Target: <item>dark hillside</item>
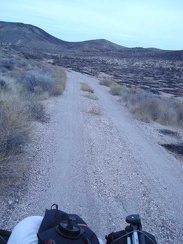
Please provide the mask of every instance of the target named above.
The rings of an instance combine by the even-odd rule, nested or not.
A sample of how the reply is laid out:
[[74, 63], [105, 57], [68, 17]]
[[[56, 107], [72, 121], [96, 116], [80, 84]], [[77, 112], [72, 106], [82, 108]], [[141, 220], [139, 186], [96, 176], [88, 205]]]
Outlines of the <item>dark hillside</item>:
[[121, 83], [131, 86], [136, 86], [157, 93], [165, 92], [165, 93], [182, 96], [183, 92], [183, 50], [177, 51], [170, 51], [153, 48], [140, 48], [142, 47], [129, 48], [122, 46], [116, 44], [104, 39], [84, 41], [80, 42], [67, 42], [54, 37], [41, 29], [35, 26], [19, 23], [10, 23], [0, 21], [0, 44], [7, 48], [14, 49], [18, 51], [28, 59], [32, 59], [40, 61], [44, 61], [48, 60], [55, 64], [81, 72], [93, 75], [100, 75], [102, 72], [112, 76], [112, 78]]
[[25, 52], [27, 47], [29, 49], [27, 51], [34, 50], [49, 52], [63, 52], [67, 54], [73, 55], [77, 54], [86, 56], [101, 56], [126, 58], [131, 57], [143, 57], [149, 56], [153, 57], [157, 55], [161, 55], [164, 51], [156, 49], [134, 48], [129, 48], [121, 46], [111, 42], [104, 39], [94, 40], [79, 42], [69, 42], [58, 39], [39, 28], [29, 24], [6, 22], [0, 21], [0, 43], [7, 44], [14, 46], [19, 49], [23, 49]]
[[50, 35], [46, 32], [39, 28], [32, 25], [25, 24], [21, 23], [14, 23], [4, 22], [0, 21], [0, 42], [6, 44], [12, 45], [18, 47], [29, 48], [39, 50], [50, 50], [48, 49], [54, 50], [58, 49], [60, 50], [64, 49], [65, 45], [68, 42], [65, 42]]

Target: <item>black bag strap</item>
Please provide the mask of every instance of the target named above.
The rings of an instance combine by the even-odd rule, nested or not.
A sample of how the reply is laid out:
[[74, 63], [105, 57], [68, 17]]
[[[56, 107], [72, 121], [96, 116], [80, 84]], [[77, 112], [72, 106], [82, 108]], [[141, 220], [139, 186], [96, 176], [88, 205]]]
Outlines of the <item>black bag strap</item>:
[[6, 244], [7, 243], [9, 238], [11, 234], [11, 232], [9, 231], [4, 230], [0, 229], [0, 244]]
[[51, 209], [55, 209], [53, 208], [54, 206], [57, 211], [58, 209], [58, 205], [57, 204], [53, 204], [51, 207]]

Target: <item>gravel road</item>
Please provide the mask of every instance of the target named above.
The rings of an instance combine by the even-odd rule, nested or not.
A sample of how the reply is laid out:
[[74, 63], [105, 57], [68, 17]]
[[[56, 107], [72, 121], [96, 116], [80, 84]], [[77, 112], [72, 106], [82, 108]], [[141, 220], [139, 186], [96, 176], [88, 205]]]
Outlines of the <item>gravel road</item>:
[[[119, 230], [125, 227], [125, 218], [128, 214], [139, 213], [142, 219], [143, 229], [155, 235], [159, 243], [183, 243], [183, 193], [182, 189], [183, 183], [183, 164], [159, 145], [139, 121], [134, 120], [130, 114], [118, 103], [116, 98], [110, 95], [105, 87], [101, 86], [96, 78], [71, 71], [67, 73], [68, 78], [65, 92], [61, 97], [50, 99], [47, 103], [48, 111], [50, 115], [50, 122], [43, 124], [36, 123], [33, 141], [26, 149], [29, 161], [31, 166], [24, 187], [18, 189], [12, 197], [12, 201], [7, 211], [1, 216], [3, 227], [11, 229], [19, 220], [30, 215], [43, 215], [45, 209], [50, 207], [53, 203], [57, 203], [62, 210], [81, 215], [99, 237], [103, 238], [108, 233]], [[80, 82], [88, 83], [94, 90], [94, 95], [80, 91]]]

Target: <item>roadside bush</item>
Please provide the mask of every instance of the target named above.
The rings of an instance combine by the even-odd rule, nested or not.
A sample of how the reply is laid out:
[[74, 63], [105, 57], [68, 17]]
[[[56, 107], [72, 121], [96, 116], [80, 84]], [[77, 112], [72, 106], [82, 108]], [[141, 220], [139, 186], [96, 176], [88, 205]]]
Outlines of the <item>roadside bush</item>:
[[25, 75], [24, 79], [22, 80], [22, 84], [24, 88], [26, 88], [27, 91], [40, 95], [42, 93], [51, 91], [51, 89], [53, 89], [55, 81], [52, 79], [50, 75], [41, 73], [38, 71], [34, 71], [28, 71]]
[[156, 99], [150, 96], [144, 96], [144, 94], [134, 94], [130, 96], [128, 102], [128, 106], [133, 114], [135, 114], [137, 118], [147, 121], [154, 120], [152, 121], [157, 121], [161, 113], [160, 103], [159, 99], [156, 98]]
[[82, 95], [85, 97], [93, 100], [98, 100], [98, 97], [91, 93], [86, 93]]
[[110, 86], [110, 93], [113, 95], [121, 95], [122, 91], [122, 86], [119, 84], [115, 82], [113, 82]]
[[50, 95], [57, 96], [61, 95], [65, 89], [66, 83], [66, 78], [67, 80], [66, 73], [63, 68], [57, 67], [53, 67], [53, 65], [51, 71], [52, 69], [51, 75], [52, 77], [56, 82], [50, 93]]
[[101, 115], [102, 113], [102, 112], [101, 108], [97, 107], [93, 107], [87, 112], [93, 115]]
[[108, 79], [102, 79], [104, 80], [100, 80], [99, 84], [105, 86], [110, 87], [110, 85], [114, 82], [112, 80]]
[[126, 91], [122, 93], [122, 99], [125, 104], [135, 116], [137, 118], [148, 122], [153, 121], [155, 121], [162, 124], [169, 125], [174, 125], [178, 126], [183, 127], [183, 108], [182, 103], [174, 99], [166, 98], [160, 97], [162, 96], [153, 95], [152, 93], [138, 89], [127, 89]]
[[110, 83], [110, 88], [109, 92], [113, 95], [121, 95], [121, 100], [125, 105], [125, 106], [129, 108], [130, 112], [133, 113], [136, 118], [147, 122], [154, 121], [162, 124], [169, 125], [173, 125], [183, 127], [183, 103], [175, 99], [171, 98], [166, 98], [159, 95], [156, 95], [152, 93], [136, 87], [132, 88], [128, 88], [127, 86], [118, 84], [117, 82], [113, 82], [107, 79], [100, 81], [101, 85], [109, 86]]
[[81, 82], [81, 90], [85, 92], [95, 93], [94, 92], [93, 88], [92, 88], [86, 83], [85, 83]]
[[33, 70], [29, 71], [24, 74], [24, 77], [21, 82], [22, 86], [26, 89], [27, 92], [33, 93], [36, 95], [41, 96], [45, 93], [49, 94], [51, 96], [57, 96], [62, 94], [65, 88], [66, 80], [66, 76], [64, 71], [60, 69], [61, 70], [54, 68], [56, 69], [51, 69], [47, 72], [42, 73], [44, 72], [41, 70]]
[[11, 71], [12, 70], [13, 70], [15, 65], [15, 61], [10, 59], [11, 58], [2, 58], [0, 61], [0, 69], [4, 68]]
[[5, 80], [0, 78], [0, 92], [8, 90], [8, 86]]
[[15, 155], [20, 152], [22, 145], [23, 145], [27, 142], [30, 130], [29, 119], [30, 119], [26, 112], [22, 107], [22, 103], [18, 97], [9, 93], [1, 93], [0, 96], [0, 161], [3, 161], [2, 160], [10, 155]]
[[49, 117], [48, 116], [46, 113], [45, 108], [45, 107], [41, 102], [36, 100], [31, 100], [33, 101], [29, 101], [25, 102], [25, 104], [24, 108], [27, 114], [29, 114], [31, 120], [34, 120], [42, 122], [47, 122]]
[[43, 101], [50, 96], [57, 96], [63, 93], [66, 83], [66, 74], [63, 68], [47, 64], [42, 62], [38, 62], [22, 58], [20, 55], [14, 55], [10, 58], [9, 52], [6, 58], [2, 57], [0, 61], [0, 188], [12, 184], [15, 178], [18, 182], [26, 169], [26, 163], [20, 160], [19, 160], [24, 148], [24, 145], [29, 142], [32, 131], [31, 123], [34, 121], [47, 122], [49, 117], [46, 112], [46, 108]]

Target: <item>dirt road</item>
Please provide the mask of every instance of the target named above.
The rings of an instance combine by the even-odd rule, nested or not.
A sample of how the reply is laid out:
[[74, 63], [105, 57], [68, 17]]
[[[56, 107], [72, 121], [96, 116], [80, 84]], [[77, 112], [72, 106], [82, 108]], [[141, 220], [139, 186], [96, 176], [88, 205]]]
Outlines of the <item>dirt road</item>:
[[[6, 221], [6, 226], [11, 227], [19, 220], [28, 215], [42, 215], [45, 209], [56, 203], [65, 211], [79, 214], [86, 220], [99, 237], [103, 237], [110, 232], [119, 230], [125, 226], [125, 218], [128, 214], [137, 213], [141, 215], [144, 229], [151, 232], [156, 236], [159, 243], [183, 243], [183, 193], [182, 189], [183, 183], [183, 165], [159, 145], [155, 141], [139, 122], [134, 120], [128, 112], [110, 95], [105, 87], [100, 86], [97, 79], [89, 76], [73, 72], [68, 72], [68, 79], [66, 89], [63, 96], [48, 101], [48, 109], [51, 118], [49, 123], [36, 125], [36, 132], [32, 143], [27, 150], [31, 164], [30, 173], [24, 193], [20, 191], [18, 200], [8, 213], [9, 217]], [[94, 94], [90, 95], [80, 90], [80, 82], [87, 82], [94, 90]]]

